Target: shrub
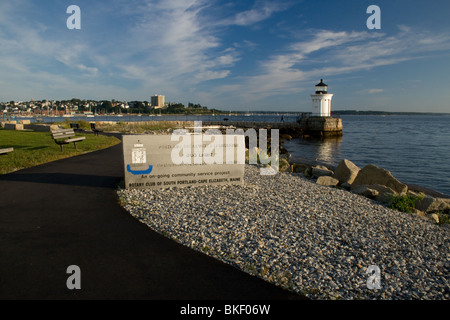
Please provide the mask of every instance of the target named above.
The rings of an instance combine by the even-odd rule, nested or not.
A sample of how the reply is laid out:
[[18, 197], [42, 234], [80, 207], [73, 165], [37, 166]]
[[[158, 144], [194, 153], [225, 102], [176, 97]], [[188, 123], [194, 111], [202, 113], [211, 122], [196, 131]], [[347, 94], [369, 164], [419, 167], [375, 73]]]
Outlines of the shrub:
[[412, 213], [412, 211], [415, 207], [416, 202], [423, 199], [421, 196], [409, 195], [397, 195], [391, 197], [390, 206], [391, 209], [394, 209], [399, 211], [408, 213]]
[[439, 224], [450, 224], [450, 219], [449, 215], [445, 214], [439, 212], [438, 214], [439, 218]]

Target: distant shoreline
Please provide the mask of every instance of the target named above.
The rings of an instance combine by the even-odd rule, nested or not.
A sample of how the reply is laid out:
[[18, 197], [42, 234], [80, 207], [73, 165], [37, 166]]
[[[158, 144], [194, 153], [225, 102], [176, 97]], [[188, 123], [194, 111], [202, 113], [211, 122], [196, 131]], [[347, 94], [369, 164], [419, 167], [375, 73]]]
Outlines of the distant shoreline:
[[[282, 116], [283, 115], [298, 115], [307, 114], [310, 112], [302, 111], [253, 111], [249, 112], [243, 111], [220, 111], [216, 113], [178, 113], [150, 114], [131, 113], [127, 114], [100, 114], [90, 115], [86, 114], [58, 115], [21, 114], [9, 113], [4, 116], [8, 118], [31, 118], [54, 117], [66, 117], [64, 118], [81, 117], [106, 116], [148, 116], [152, 117], [167, 116], [251, 116], [274, 115]], [[343, 110], [342, 110], [336, 110], [331, 112], [331, 116], [352, 115], [393, 115], [430, 116], [435, 116], [450, 115], [450, 113], [424, 112], [408, 112], [374, 111]]]
[[332, 111], [332, 115], [419, 115], [417, 116], [426, 115], [450, 115], [450, 113], [446, 113], [424, 112], [398, 112], [376, 111], [367, 111], [347, 110], [335, 110], [337, 111]]

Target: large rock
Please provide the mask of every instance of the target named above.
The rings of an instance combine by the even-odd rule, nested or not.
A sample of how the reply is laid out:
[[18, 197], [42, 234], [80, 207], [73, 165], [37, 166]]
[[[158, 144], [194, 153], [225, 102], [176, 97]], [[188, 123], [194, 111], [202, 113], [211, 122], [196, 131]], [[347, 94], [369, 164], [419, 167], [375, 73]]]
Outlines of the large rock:
[[342, 183], [341, 182], [340, 187], [341, 187], [347, 190], [350, 190], [351, 188], [351, 184], [350, 184], [346, 182]]
[[439, 219], [439, 215], [435, 213], [430, 213], [432, 214], [428, 214], [427, 217], [431, 220], [438, 224], [440, 220]]
[[[372, 195], [368, 197], [373, 197], [374, 192], [375, 190], [378, 194], [375, 196], [375, 200], [382, 203], [386, 204], [390, 204], [392, 197], [397, 194], [395, 191], [388, 187], [381, 185], [376, 184], [372, 185], [353, 186], [353, 184], [351, 188], [352, 192], [355, 189], [362, 188], [366, 187], [365, 188], [369, 189], [372, 194]], [[369, 194], [369, 191], [365, 192]]]
[[279, 138], [282, 140], [287, 140], [289, 141], [293, 139], [293, 137], [291, 135], [287, 134], [280, 134]]
[[333, 171], [329, 170], [327, 167], [323, 166], [314, 166], [316, 167], [312, 167], [312, 175], [316, 177], [327, 176], [331, 176], [333, 175]]
[[318, 178], [316, 182], [317, 184], [327, 186], [336, 186], [339, 184], [339, 180], [336, 179], [330, 176], [322, 176]]
[[450, 211], [450, 199], [436, 198], [434, 198], [430, 196], [426, 196], [421, 200], [416, 201], [415, 205], [418, 210], [429, 213], [430, 212], [434, 212], [439, 211], [446, 212]]
[[355, 164], [348, 160], [345, 159], [340, 162], [335, 171], [333, 175], [334, 178], [338, 179], [341, 183], [345, 183], [352, 184], [357, 175], [360, 170], [360, 168], [355, 165]]
[[380, 193], [376, 190], [372, 189], [367, 186], [360, 186], [356, 188], [354, 188], [350, 191], [356, 194], [364, 196], [372, 199], [376, 198], [379, 194]]
[[291, 170], [291, 166], [287, 160], [283, 158], [282, 157], [279, 161], [279, 171], [282, 172], [290, 172]]
[[352, 187], [364, 185], [380, 185], [388, 187], [397, 193], [406, 193], [408, 189], [407, 185], [403, 184], [394, 177], [392, 175], [389, 171], [370, 164], [361, 169], [358, 173], [352, 184]]
[[304, 173], [305, 171], [308, 167], [307, 165], [303, 164], [299, 164], [295, 163], [294, 165], [293, 163], [293, 172], [296, 173]]
[[391, 204], [393, 199], [394, 193], [379, 193], [379, 195], [375, 197], [375, 200], [384, 204], [389, 205]]
[[384, 193], [396, 195], [397, 194], [393, 189], [383, 185], [377, 184], [371, 184], [373, 185], [368, 185], [369, 188], [375, 190], [377, 190], [380, 194], [384, 194]]
[[24, 130], [24, 125], [22, 124], [16, 124], [10, 123], [6, 123], [4, 127], [7, 130], [16, 130], [20, 131]]

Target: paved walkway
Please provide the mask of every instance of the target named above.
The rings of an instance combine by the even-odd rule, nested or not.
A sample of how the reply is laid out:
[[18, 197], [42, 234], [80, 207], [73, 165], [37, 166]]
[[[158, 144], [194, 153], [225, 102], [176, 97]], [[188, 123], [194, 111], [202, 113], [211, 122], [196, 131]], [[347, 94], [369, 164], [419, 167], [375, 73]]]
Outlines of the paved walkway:
[[[302, 298], [240, 271], [214, 259], [180, 245], [156, 233], [134, 219], [119, 205], [114, 188], [123, 175], [122, 150], [121, 144], [108, 149], [35, 167], [0, 177], [0, 299], [132, 299], [173, 300], [210, 299], [289, 300]], [[66, 271], [69, 265], [78, 265], [81, 270], [81, 290], [68, 290], [65, 281], [70, 276]]]

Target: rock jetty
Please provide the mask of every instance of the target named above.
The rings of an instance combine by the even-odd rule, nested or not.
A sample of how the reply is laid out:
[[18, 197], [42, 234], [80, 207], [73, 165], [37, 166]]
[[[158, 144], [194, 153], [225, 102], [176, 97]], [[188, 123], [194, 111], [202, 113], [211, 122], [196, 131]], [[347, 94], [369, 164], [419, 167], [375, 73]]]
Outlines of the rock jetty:
[[[449, 221], [450, 207], [450, 199], [419, 192], [415, 188], [411, 188], [397, 179], [387, 170], [372, 164], [367, 165], [361, 169], [349, 160], [345, 159], [340, 162], [336, 168], [330, 168], [323, 165], [314, 165], [302, 163], [293, 163], [288, 167], [284, 166], [279, 168], [282, 171], [288, 171], [301, 174], [305, 177], [315, 181], [319, 185], [342, 188], [351, 192], [374, 200], [388, 206], [393, 207], [393, 201], [396, 197], [401, 196], [412, 199], [410, 207], [411, 213], [428, 218], [434, 222], [441, 223]], [[449, 228], [448, 222], [443, 228]]]

